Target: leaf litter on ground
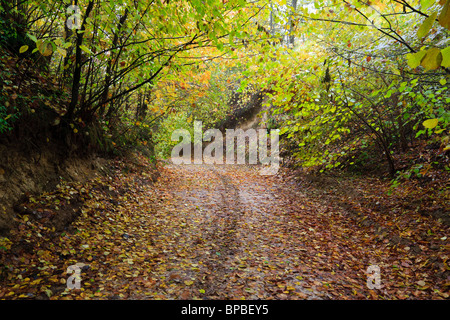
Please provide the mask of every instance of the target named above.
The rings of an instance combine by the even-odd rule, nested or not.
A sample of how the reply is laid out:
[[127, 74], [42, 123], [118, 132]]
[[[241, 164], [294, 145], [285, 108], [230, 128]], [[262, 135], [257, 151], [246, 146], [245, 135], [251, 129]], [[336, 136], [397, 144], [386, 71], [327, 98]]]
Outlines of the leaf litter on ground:
[[[96, 177], [87, 183], [61, 183], [55, 192], [29, 198], [21, 215], [17, 216], [17, 226], [8, 237], [8, 246], [2, 246], [0, 298], [5, 299], [445, 299], [449, 297], [448, 228], [428, 217], [393, 215], [369, 216], [376, 223], [366, 224], [329, 199], [298, 186], [285, 170], [275, 176], [260, 176], [256, 166], [185, 165], [158, 165], [160, 179], [152, 183], [149, 161], [139, 156], [135, 169], [129, 170], [130, 164], [122, 160], [115, 161], [110, 175]], [[52, 222], [64, 209], [76, 212], [76, 218], [66, 229], [58, 230]], [[68, 289], [66, 282], [70, 275], [66, 268], [76, 264], [80, 266], [81, 278], [80, 289]], [[368, 287], [368, 268], [371, 264], [379, 266], [381, 274], [381, 287], [373, 290]], [[356, 210], [367, 217], [370, 210], [355, 203]], [[410, 241], [393, 243], [393, 232]]]

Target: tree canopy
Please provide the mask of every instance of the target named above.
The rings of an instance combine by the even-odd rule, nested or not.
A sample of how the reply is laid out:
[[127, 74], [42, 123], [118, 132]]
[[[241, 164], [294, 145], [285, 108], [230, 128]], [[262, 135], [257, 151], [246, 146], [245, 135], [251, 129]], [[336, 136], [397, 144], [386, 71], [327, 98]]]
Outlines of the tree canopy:
[[[55, 101], [44, 91], [28, 104], [16, 88], [6, 85], [2, 86], [1, 132], [7, 132], [21, 115], [39, 112], [43, 104], [59, 114], [51, 122], [67, 129], [69, 135], [89, 137], [91, 143], [102, 138], [101, 145], [109, 150], [124, 148], [130, 144], [145, 145], [151, 140], [164, 155], [171, 148], [170, 130], [180, 126], [189, 126], [195, 119], [204, 121], [207, 126], [213, 126], [234, 112], [229, 102], [233, 94], [240, 93], [242, 99], [254, 92], [263, 92], [268, 127], [279, 127], [288, 150], [301, 166], [325, 169], [364, 162], [365, 149], [375, 146], [384, 155], [390, 174], [396, 173], [395, 153], [422, 137], [438, 139], [448, 151], [449, 93], [447, 85], [450, 67], [449, 27], [450, 23], [449, 1], [406, 1], [402, 0], [352, 1], [263, 0], [259, 1], [230, 0], [78, 1], [2, 1], [0, 6], [1, 44], [20, 59], [16, 66], [23, 80], [35, 69], [53, 79]], [[101, 134], [92, 134], [92, 123], [103, 129]]]

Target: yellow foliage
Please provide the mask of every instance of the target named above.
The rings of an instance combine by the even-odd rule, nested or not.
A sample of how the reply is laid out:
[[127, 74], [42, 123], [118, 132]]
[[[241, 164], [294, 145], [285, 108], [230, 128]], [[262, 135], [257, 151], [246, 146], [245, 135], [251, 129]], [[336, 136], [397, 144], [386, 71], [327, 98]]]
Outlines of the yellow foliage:
[[12, 243], [8, 238], [4, 237], [2, 238], [0, 238], [0, 247], [3, 247], [8, 250], [11, 248]]
[[210, 72], [209, 70], [205, 72], [200, 78], [200, 82], [202, 82], [204, 84], [208, 84], [211, 77], [211, 70]]

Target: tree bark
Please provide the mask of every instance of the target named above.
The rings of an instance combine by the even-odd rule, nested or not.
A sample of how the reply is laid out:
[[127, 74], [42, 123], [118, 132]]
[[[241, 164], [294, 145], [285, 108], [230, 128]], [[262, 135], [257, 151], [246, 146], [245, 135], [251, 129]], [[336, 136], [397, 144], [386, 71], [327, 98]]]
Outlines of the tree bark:
[[[100, 103], [104, 107], [99, 109], [102, 115], [106, 109], [106, 102], [108, 98], [110, 85], [111, 85], [112, 75], [112, 70], [115, 63], [116, 65], [120, 54], [114, 55], [112, 50], [110, 59], [109, 59], [106, 71], [104, 89]], [[117, 30], [114, 34], [113, 42], [112, 46], [114, 49], [117, 45], [119, 39], [119, 35], [123, 25], [127, 19], [128, 13], [128, 8], [126, 8], [124, 14], [120, 19]]]
[[71, 101], [69, 105], [67, 113], [65, 116], [66, 121], [69, 122], [72, 120], [78, 102], [80, 86], [81, 75], [82, 67], [82, 51], [80, 47], [82, 45], [85, 28], [86, 20], [92, 10], [94, 5], [94, 1], [89, 1], [84, 18], [80, 29], [77, 33], [76, 44], [76, 52], [74, 73], [72, 83], [71, 97]]
[[292, 0], [292, 4], [293, 10], [289, 19], [290, 21], [289, 38], [289, 42], [292, 47], [294, 47], [295, 35], [293, 34], [295, 26], [292, 15], [293, 16], [295, 14], [297, 6], [297, 0]]

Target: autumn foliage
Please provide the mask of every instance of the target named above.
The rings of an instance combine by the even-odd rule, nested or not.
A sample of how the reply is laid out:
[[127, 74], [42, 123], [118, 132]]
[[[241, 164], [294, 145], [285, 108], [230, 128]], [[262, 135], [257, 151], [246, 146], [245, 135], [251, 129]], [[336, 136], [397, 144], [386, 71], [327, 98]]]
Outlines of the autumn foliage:
[[[38, 195], [27, 194], [12, 208], [0, 205], [0, 212], [15, 211], [12, 232], [0, 238], [0, 298], [7, 299], [337, 299], [449, 299], [449, 277], [448, 212], [450, 168], [450, 43], [450, 0], [317, 0], [222, 0], [70, 1], [0, 0], [0, 148], [29, 155], [31, 169], [40, 165], [41, 153], [56, 152], [60, 161], [51, 164], [57, 171], [64, 159], [99, 155], [110, 159], [106, 171], [88, 181], [60, 181], [55, 190]], [[174, 129], [193, 131], [193, 121], [202, 121], [205, 129], [241, 126], [251, 116], [254, 126], [280, 130], [282, 169], [279, 176], [260, 178], [250, 166], [180, 168], [169, 164]], [[67, 268], [78, 263], [83, 273], [83, 290], [72, 291], [65, 286]], [[374, 290], [366, 286], [367, 266], [378, 265], [383, 271], [384, 287]], [[0, 162], [0, 186], [6, 188], [15, 166]]]

